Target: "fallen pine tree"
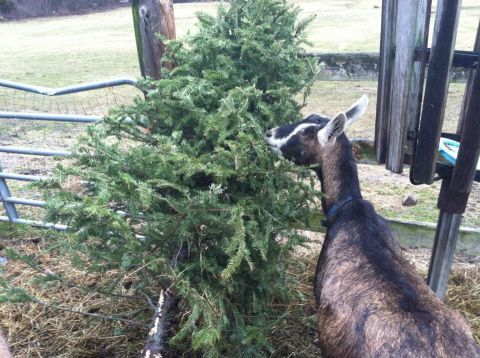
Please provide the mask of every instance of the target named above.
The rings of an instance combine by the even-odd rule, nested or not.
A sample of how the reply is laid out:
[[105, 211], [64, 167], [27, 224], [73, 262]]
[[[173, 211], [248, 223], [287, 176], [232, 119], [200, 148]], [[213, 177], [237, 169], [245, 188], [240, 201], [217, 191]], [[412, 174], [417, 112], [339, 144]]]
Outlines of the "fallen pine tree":
[[[314, 200], [314, 192], [306, 181], [311, 175], [307, 169], [299, 169], [284, 161], [277, 161], [263, 140], [266, 129], [301, 118], [300, 106], [295, 99], [303, 90], [305, 99], [317, 71], [314, 61], [300, 55], [305, 43], [304, 31], [310, 20], [298, 20], [299, 9], [283, 1], [267, 0], [232, 0], [228, 6], [219, 5], [217, 16], [198, 14], [198, 33], [185, 39], [168, 42], [165, 60], [174, 65], [173, 70], [165, 70], [161, 80], [148, 80], [143, 83], [146, 99], [138, 99], [134, 105], [116, 109], [103, 121], [90, 127], [74, 149], [73, 164], [58, 167], [55, 182], [51, 183], [48, 198], [49, 220], [64, 222], [71, 228], [71, 233], [58, 251], [87, 272], [109, 273], [111, 278], [94, 289], [112, 295], [118, 294], [125, 277], [136, 277], [129, 284], [129, 295], [145, 298], [154, 314], [144, 354], [193, 351], [208, 356], [268, 355], [275, 348], [270, 333], [283, 318], [285, 309], [294, 297], [294, 278], [287, 274], [288, 258], [294, 248], [306, 239], [291, 229], [291, 222], [303, 220]], [[128, 320], [149, 322], [152, 316], [144, 308], [130, 314]], [[65, 184], [74, 180], [82, 185], [70, 191]], [[180, 247], [183, 258], [176, 260]]]

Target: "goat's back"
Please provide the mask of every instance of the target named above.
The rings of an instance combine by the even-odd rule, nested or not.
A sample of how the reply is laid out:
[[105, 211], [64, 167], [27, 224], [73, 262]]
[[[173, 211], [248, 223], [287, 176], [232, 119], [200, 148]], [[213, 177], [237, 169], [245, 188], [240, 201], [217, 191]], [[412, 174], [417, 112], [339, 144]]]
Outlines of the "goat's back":
[[467, 321], [458, 313], [444, 305], [427, 286], [424, 281], [411, 265], [402, 257], [400, 248], [383, 218], [377, 215], [369, 202], [358, 200], [346, 205], [327, 232], [327, 236], [318, 261], [315, 284], [315, 292], [318, 308], [319, 338], [326, 357], [480, 357], [480, 350], [475, 344]]

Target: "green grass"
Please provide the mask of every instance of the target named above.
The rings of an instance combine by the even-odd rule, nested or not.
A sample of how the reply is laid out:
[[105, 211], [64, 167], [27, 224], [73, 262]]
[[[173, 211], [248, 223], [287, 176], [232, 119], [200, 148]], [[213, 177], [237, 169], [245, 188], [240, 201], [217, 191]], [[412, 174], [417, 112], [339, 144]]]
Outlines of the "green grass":
[[[316, 81], [312, 89], [312, 95], [308, 98], [306, 107], [302, 109], [305, 114], [314, 112], [329, 116], [332, 116], [338, 112], [346, 110], [363, 94], [367, 94], [369, 98], [369, 105], [365, 114], [362, 119], [349, 129], [348, 133], [351, 138], [358, 137], [374, 140], [374, 135], [376, 108], [377, 82], [371, 81]], [[455, 132], [460, 113], [465, 88], [465, 84], [461, 83], [452, 83], [449, 88], [449, 92], [445, 115], [443, 130], [447, 132]]]
[[[124, 75], [139, 76], [131, 12], [128, 7], [107, 12], [83, 15], [0, 23], [0, 78], [22, 81], [47, 86], [57, 86]], [[298, 0], [293, 2], [302, 9], [302, 16], [317, 15], [309, 31], [309, 37], [313, 44], [311, 50], [326, 52], [355, 51], [378, 51], [380, 28], [381, 0], [362, 0], [352, 1], [330, 0]], [[477, 0], [464, 0], [458, 34], [457, 49], [472, 49], [480, 11]], [[195, 31], [195, 12], [202, 11], [213, 13], [216, 5], [212, 3], [199, 3], [195, 4], [175, 4], [175, 10], [177, 36], [181, 37], [189, 31]]]

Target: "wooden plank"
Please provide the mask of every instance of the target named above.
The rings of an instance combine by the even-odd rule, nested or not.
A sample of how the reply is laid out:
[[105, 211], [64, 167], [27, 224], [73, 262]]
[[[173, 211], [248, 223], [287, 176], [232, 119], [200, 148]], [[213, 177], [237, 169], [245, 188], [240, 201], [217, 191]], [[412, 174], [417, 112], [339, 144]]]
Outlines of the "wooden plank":
[[171, 64], [162, 64], [162, 59], [165, 49], [165, 44], [157, 37], [160, 35], [167, 39], [172, 39], [176, 38], [173, 5], [173, 0], [132, 0], [132, 11], [134, 22], [134, 28], [137, 45], [137, 49], [142, 76], [147, 77], [151, 77], [157, 79], [161, 78], [161, 66], [171, 68]]
[[[399, 165], [406, 163], [406, 154], [410, 158], [414, 153], [416, 142], [416, 136], [420, 119], [422, 101], [426, 66], [428, 61], [427, 57], [421, 57], [419, 61], [415, 61], [413, 65], [409, 86], [405, 122], [405, 127], [403, 135], [403, 144], [401, 156], [403, 160]], [[418, 1], [415, 39], [416, 43], [415, 48], [428, 48], [428, 42], [430, 19], [432, 0]], [[414, 135], [409, 135], [411, 133]]]
[[[463, 126], [467, 107], [468, 107], [472, 91], [473, 80], [474, 70], [470, 70], [468, 76], [464, 97], [460, 114], [459, 121], [457, 128], [457, 133], [462, 134], [463, 132]], [[479, 23], [475, 42], [473, 50], [475, 52], [480, 52], [480, 20]]]
[[396, 18], [397, 0], [382, 0], [382, 18], [379, 63], [379, 74], [377, 94], [377, 101], [374, 148], [376, 160], [380, 163], [385, 163], [388, 145], [388, 122], [390, 107], [391, 84], [393, 72], [393, 65], [395, 53], [395, 38]]
[[437, 4], [437, 16], [435, 24], [432, 51], [430, 59], [421, 118], [417, 144], [414, 157], [410, 179], [416, 184], [431, 184], [433, 181], [438, 153], [438, 146], [442, 127], [449, 82], [449, 73], [454, 52], [454, 47], [461, 4], [461, 0], [439, 0]]
[[388, 119], [388, 151], [386, 161], [386, 168], [396, 173], [400, 173], [403, 169], [407, 129], [413, 123], [418, 112], [420, 84], [420, 75], [421, 65], [414, 62], [416, 47], [423, 45], [427, 4], [426, 0], [405, 0], [397, 3], [397, 27], [395, 43], [396, 47], [393, 76], [391, 88], [390, 111]]

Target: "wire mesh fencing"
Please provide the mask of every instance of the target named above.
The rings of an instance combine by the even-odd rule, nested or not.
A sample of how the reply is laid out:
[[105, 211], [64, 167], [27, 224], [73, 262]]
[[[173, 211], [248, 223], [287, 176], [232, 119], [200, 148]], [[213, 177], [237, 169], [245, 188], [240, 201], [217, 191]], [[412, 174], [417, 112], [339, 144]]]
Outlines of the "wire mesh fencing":
[[[133, 103], [134, 98], [143, 95], [136, 86], [136, 79], [124, 78], [78, 85], [54, 89], [0, 80], [0, 165], [0, 186], [3, 186], [2, 200], [4, 204], [0, 217], [0, 221], [11, 221], [12, 212], [18, 221], [25, 217], [37, 221], [42, 219], [41, 202], [44, 195], [29, 184], [32, 180], [50, 176], [56, 164], [55, 156], [64, 156], [83, 132], [86, 125], [104, 117], [112, 108]], [[15, 176], [15, 179], [1, 177], [6, 175]], [[7, 209], [8, 204], [11, 209], [10, 214]]]

